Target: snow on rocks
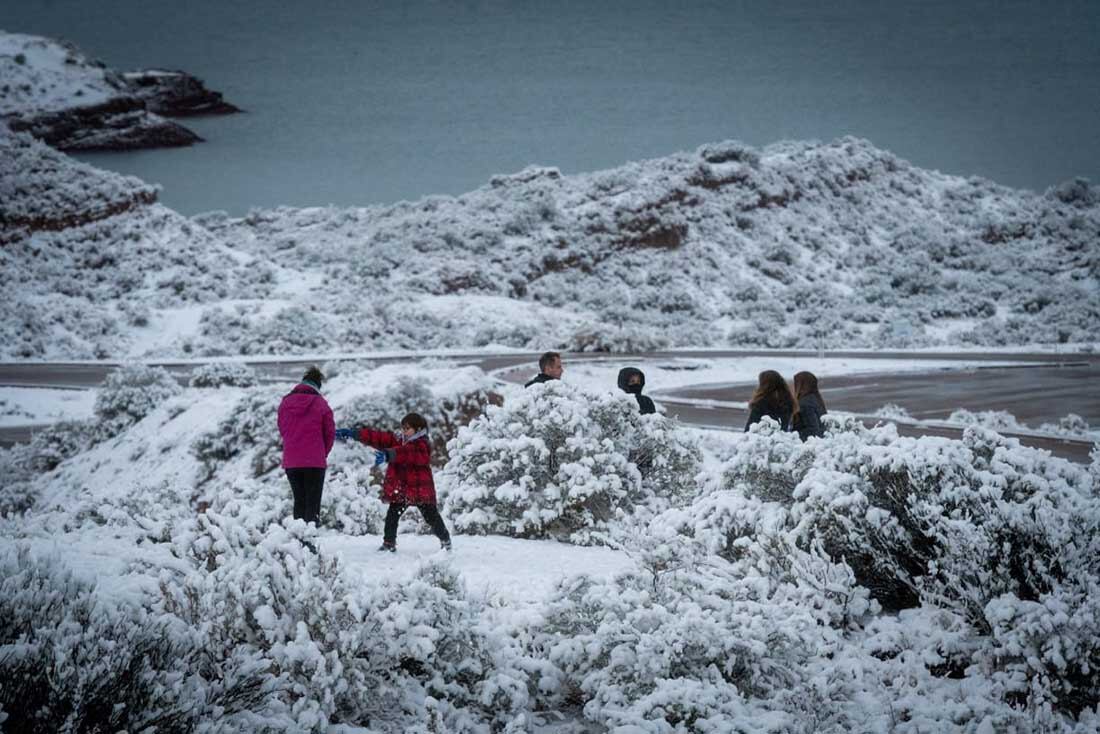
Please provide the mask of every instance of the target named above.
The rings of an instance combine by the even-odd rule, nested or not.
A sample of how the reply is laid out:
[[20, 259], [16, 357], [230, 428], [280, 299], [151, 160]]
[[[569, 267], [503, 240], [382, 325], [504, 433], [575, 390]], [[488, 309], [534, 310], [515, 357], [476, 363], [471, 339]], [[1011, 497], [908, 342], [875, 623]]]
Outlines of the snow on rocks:
[[182, 72], [149, 71], [121, 74], [86, 56], [72, 44], [41, 37], [0, 31], [0, 117], [15, 131], [26, 131], [59, 150], [121, 150], [137, 148], [190, 145], [202, 139], [194, 133], [160, 115], [228, 113], [239, 111], [222, 100], [220, 94], [206, 90], [200, 81]]

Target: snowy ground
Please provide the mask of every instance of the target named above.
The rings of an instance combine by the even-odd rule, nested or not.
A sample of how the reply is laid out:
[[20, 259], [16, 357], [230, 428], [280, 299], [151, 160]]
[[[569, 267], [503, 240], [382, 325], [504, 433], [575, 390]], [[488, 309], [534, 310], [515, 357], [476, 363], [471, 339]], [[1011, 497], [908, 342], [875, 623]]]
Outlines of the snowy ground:
[[69, 419], [81, 420], [92, 417], [96, 391], [0, 387], [0, 426], [6, 427], [47, 424]]
[[[982, 503], [1001, 480], [1041, 498], [1045, 521], [1014, 541], [1022, 549], [1080, 542], [1068, 518], [1096, 516], [1095, 497], [1084, 490], [1092, 471], [1010, 443], [987, 449], [999, 457], [982, 468], [970, 464], [991, 438], [979, 434], [966, 441], [900, 438], [887, 427], [802, 444], [790, 435], [728, 433], [671, 426], [663, 439], [699, 449], [698, 467], [684, 473], [700, 493], [697, 500], [651, 526], [623, 531], [632, 550], [454, 532], [454, 550], [447, 554], [410, 511], [399, 529], [397, 554], [380, 553], [378, 484], [359, 445], [340, 444], [332, 451], [317, 534], [288, 519], [290, 490], [280, 470], [272, 414], [286, 386], [179, 388], [165, 375], [174, 392], [133, 425], [22, 481], [35, 500], [27, 514], [0, 518], [0, 554], [10, 564], [20, 551], [55, 560], [95, 586], [100, 602], [148, 605], [184, 578], [203, 585], [221, 624], [248, 626], [252, 642], [234, 642], [232, 649], [254, 649], [262, 635], [282, 635], [268, 594], [300, 604], [281, 619], [321, 615], [320, 626], [330, 624], [329, 608], [296, 570], [319, 562], [304, 549], [310, 544], [340, 561], [347, 597], [372, 609], [362, 634], [381, 623], [399, 656], [431, 654], [440, 626], [458, 620], [446, 640], [474, 627], [493, 650], [529, 650], [543, 713], [565, 708], [578, 723], [565, 732], [671, 732], [675, 729], [614, 727], [613, 722], [676, 719], [647, 695], [692, 701], [718, 721], [737, 717], [743, 731], [796, 732], [804, 711], [781, 691], [824, 686], [817, 706], [835, 722], [819, 731], [945, 731], [951, 722], [974, 734], [997, 731], [996, 722], [1042, 721], [1008, 706], [983, 661], [1004, 659], [987, 634], [965, 625], [949, 599], [887, 615], [868, 604], [846, 567], [806, 555], [788, 571], [739, 569], [713, 555], [737, 516], [762, 533], [785, 517], [728, 485], [727, 474], [766, 465], [772, 472], [805, 471], [805, 460], [821, 464], [802, 481], [808, 499], [792, 508], [792, 517], [839, 512], [868, 489], [859, 471], [898, 465], [913, 476], [948, 470]], [[324, 386], [340, 425], [406, 394], [431, 393], [419, 400], [439, 404], [475, 389], [504, 391], [504, 409], [555, 394], [553, 385], [530, 391], [496, 381], [477, 367], [437, 358], [417, 364], [345, 364]], [[643, 363], [651, 382], [674, 388], [701, 382], [747, 382], [765, 365], [790, 373], [807, 367], [827, 376], [865, 371], [929, 369], [928, 363], [863, 359], [756, 358], [711, 360], [693, 357]], [[633, 404], [624, 396], [610, 397], [619, 360], [567, 361], [565, 381], [581, 389], [557, 393], [577, 412], [564, 414], [584, 432], [592, 405]], [[554, 665], [586, 664], [592, 656], [594, 704], [583, 710], [556, 698]], [[761, 671], [779, 671], [777, 682], [748, 695], [711, 674], [737, 654], [764, 660]], [[1080, 612], [1081, 626], [1058, 631], [1059, 645], [1093, 649], [1089, 596], [1051, 599]], [[1000, 588], [1007, 575], [997, 571], [976, 592], [991, 601], [991, 620], [1030, 609]], [[467, 480], [448, 478], [450, 466], [436, 474], [448, 526], [456, 529]], [[324, 649], [326, 636], [298, 629], [263, 655]], [[514, 441], [480, 434], [500, 450], [538, 440], [526, 435], [517, 415], [498, 423]], [[929, 671], [950, 655], [975, 660], [962, 680]], [[697, 543], [719, 542], [684, 555], [666, 534], [685, 524]], [[464, 591], [445, 593], [421, 581], [443, 568]], [[953, 560], [969, 564], [969, 550], [994, 523], [976, 524]], [[673, 563], [660, 592], [645, 574], [654, 564]], [[125, 390], [106, 386], [99, 396], [130, 405], [142, 404]], [[542, 734], [552, 731], [548, 715], [514, 730]], [[394, 663], [387, 660], [377, 687], [393, 692]], [[422, 693], [401, 693], [409, 711], [426, 711]], [[341, 683], [313, 677], [318, 702]], [[916, 722], [906, 730], [889, 728], [895, 709]], [[1007, 647], [1031, 627], [997, 629]], [[883, 516], [876, 510], [850, 515], [858, 528]], [[1094, 721], [1087, 712], [1078, 722], [1061, 730], [1083, 734]], [[586, 589], [584, 610], [571, 611], [571, 590]], [[496, 660], [504, 677], [518, 677], [505, 656]], [[615, 650], [613, 666], [600, 661], [601, 646]], [[941, 496], [928, 499], [932, 518], [947, 499]], [[314, 728], [330, 732], [391, 731], [390, 729]], [[547, 634], [554, 654], [529, 639]], [[488, 717], [473, 704], [463, 704], [469, 717]], [[277, 461], [258, 474], [256, 458]], [[759, 563], [776, 558], [765, 543]], [[994, 514], [1005, 503], [973, 507]], [[598, 473], [584, 491], [602, 486]], [[18, 501], [12, 481], [3, 490]], [[447, 684], [465, 679], [447, 671]]]

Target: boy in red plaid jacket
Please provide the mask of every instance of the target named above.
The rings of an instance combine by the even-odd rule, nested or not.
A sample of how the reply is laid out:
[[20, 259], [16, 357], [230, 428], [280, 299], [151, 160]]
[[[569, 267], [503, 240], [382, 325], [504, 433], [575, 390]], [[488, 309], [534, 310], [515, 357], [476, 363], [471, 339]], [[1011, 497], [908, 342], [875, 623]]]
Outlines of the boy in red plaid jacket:
[[369, 428], [347, 429], [336, 429], [336, 438], [342, 440], [355, 439], [375, 449], [375, 465], [387, 464], [383, 485], [382, 500], [389, 504], [384, 526], [383, 544], [378, 551], [396, 551], [396, 536], [399, 519], [410, 505], [416, 505], [445, 550], [451, 550], [450, 535], [439, 513], [430, 461], [430, 446], [426, 420], [418, 413], [409, 413], [401, 419], [401, 432], [393, 433]]

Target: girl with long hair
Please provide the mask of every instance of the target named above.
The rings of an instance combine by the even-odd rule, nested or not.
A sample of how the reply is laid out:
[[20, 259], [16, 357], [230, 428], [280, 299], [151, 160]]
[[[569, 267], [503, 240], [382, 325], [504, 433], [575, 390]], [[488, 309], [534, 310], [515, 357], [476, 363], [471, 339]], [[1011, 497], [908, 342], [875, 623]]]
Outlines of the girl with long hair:
[[774, 370], [765, 370], [759, 374], [757, 386], [749, 402], [750, 413], [745, 427], [745, 431], [766, 416], [779, 423], [783, 431], [789, 430], [792, 415], [798, 411], [798, 402], [794, 394], [782, 376]]
[[793, 384], [798, 407], [792, 419], [792, 429], [798, 432], [801, 440], [805, 441], [811, 436], [820, 437], [824, 435], [824, 429], [821, 418], [827, 412], [824, 400], [819, 392], [818, 381], [815, 375], [805, 370], [794, 375]]

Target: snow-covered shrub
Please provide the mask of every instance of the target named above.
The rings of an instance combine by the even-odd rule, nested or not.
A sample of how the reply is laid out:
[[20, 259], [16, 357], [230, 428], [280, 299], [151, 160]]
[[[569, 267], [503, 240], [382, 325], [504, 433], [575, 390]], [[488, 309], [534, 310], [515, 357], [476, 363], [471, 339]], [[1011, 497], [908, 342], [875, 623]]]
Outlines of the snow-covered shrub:
[[403, 730], [428, 722], [445, 731], [520, 731], [528, 700], [526, 675], [519, 667], [520, 653], [514, 640], [481, 615], [481, 607], [467, 597], [460, 578], [444, 564], [428, 562], [407, 579], [370, 587], [344, 573], [338, 559], [314, 550], [318, 538], [308, 524], [292, 520], [262, 530], [241, 525], [231, 518], [208, 512], [177, 538], [177, 554], [191, 562], [192, 570], [180, 576], [161, 575], [164, 611], [201, 632], [203, 652], [195, 671], [211, 680], [257, 679], [266, 695], [249, 713], [272, 726], [297, 731], [325, 731], [330, 724], [347, 723], [379, 730]]
[[565, 342], [557, 345], [559, 349], [571, 352], [598, 352], [631, 353], [649, 352], [667, 348], [669, 344], [668, 338], [651, 328], [644, 328], [633, 326], [612, 326], [605, 323], [598, 324], [584, 323], [571, 334]]
[[959, 409], [952, 412], [946, 422], [970, 426], [977, 426], [996, 431], [1013, 431], [1026, 430], [1026, 426], [1021, 425], [1013, 414], [1006, 411], [982, 411], [974, 412], [964, 409]]
[[[1034, 599], [1021, 598], [1014, 594], [1006, 594], [988, 602], [983, 613], [991, 625], [992, 644], [978, 658], [992, 679], [1003, 686], [1011, 697], [1031, 707], [1045, 705], [1076, 715], [1097, 707], [1100, 696], [1100, 582], [1095, 575], [1064, 586], [1058, 585]], [[1090, 551], [1095, 556], [1100, 550], [1100, 542], [1093, 542]]]
[[842, 634], [828, 623], [832, 602], [822, 599], [818, 590], [735, 569], [727, 563], [672, 547], [676, 543], [660, 537], [642, 537], [639, 542], [650, 547], [636, 569], [603, 581], [583, 575], [562, 582], [549, 602], [544, 620], [531, 640], [532, 656], [546, 661], [536, 675], [541, 705], [552, 710], [574, 709], [582, 719], [614, 731], [646, 733], [725, 731], [734, 720], [742, 731], [808, 731], [803, 722], [816, 719], [822, 730], [848, 730], [852, 682], [845, 674], [825, 672], [824, 655], [837, 647]]
[[6, 546], [0, 553], [0, 694], [0, 718], [6, 731], [191, 731], [201, 719], [207, 692], [203, 681], [186, 672], [196, 653], [188, 632], [139, 608], [119, 605], [96, 594], [94, 585], [74, 577], [57, 559], [35, 557], [26, 546]]
[[150, 413], [164, 401], [180, 393], [183, 388], [166, 369], [141, 365], [122, 366], [108, 375], [96, 397], [94, 411], [100, 434], [105, 437], [115, 436]]
[[[379, 501], [380, 488], [367, 466], [345, 465], [335, 460], [328, 468], [322, 493], [319, 525], [345, 535], [356, 536], [381, 533], [386, 506]], [[229, 485], [208, 489], [203, 501], [209, 511], [228, 517], [249, 528], [260, 530], [278, 524], [293, 514], [293, 496], [289, 483], [281, 472], [258, 479], [238, 478]]]
[[[1083, 468], [980, 428], [968, 427], [961, 442], [937, 438], [899, 438], [893, 426], [849, 431], [832, 421], [825, 439], [804, 444], [767, 436], [767, 429], [736, 437], [735, 454], [716, 475], [703, 478], [704, 497], [668, 522], [728, 559], [740, 561], [747, 546], [765, 537], [779, 537], [804, 552], [818, 544], [833, 560], [850, 566], [857, 580], [884, 607], [895, 610], [923, 605], [935, 606], [959, 615], [978, 637], [994, 637], [1000, 614], [1016, 603], [1046, 600], [1065, 607], [1069, 618], [1087, 621], [1089, 612], [1085, 601], [1100, 569], [1100, 503], [1090, 474]], [[1100, 680], [1100, 667], [1061, 665], [1051, 652], [1014, 669], [1018, 686], [1040, 686], [1058, 711], [1076, 711], [1094, 704]], [[1062, 626], [1059, 634], [1046, 639], [1047, 649], [1082, 649], [1093, 654], [1084, 641], [1090, 630], [1084, 621]], [[1006, 656], [999, 656], [1001, 666], [1010, 664]], [[1072, 696], [1084, 695], [1084, 705]]]
[[24, 513], [35, 504], [39, 490], [32, 482], [35, 472], [30, 468], [31, 456], [27, 446], [18, 444], [8, 449], [0, 448], [0, 473], [5, 479], [0, 485], [0, 518], [9, 518]]
[[189, 385], [196, 388], [231, 386], [236, 387], [251, 387], [257, 384], [258, 376], [255, 369], [244, 363], [224, 362], [216, 362], [202, 365], [192, 370]]
[[34, 433], [30, 441], [31, 465], [34, 470], [44, 472], [50, 471], [63, 461], [87, 449], [95, 442], [97, 435], [95, 422], [88, 420], [64, 420], [48, 426]]
[[1081, 416], [1074, 413], [1069, 413], [1056, 424], [1045, 423], [1040, 425], [1038, 430], [1045, 433], [1050, 433], [1070, 437], [1089, 437], [1091, 430], [1089, 423]]
[[248, 451], [251, 456], [250, 465], [253, 476], [263, 476], [281, 464], [282, 439], [277, 427], [277, 417], [278, 407], [285, 390], [275, 386], [258, 386], [248, 390], [236, 403], [229, 415], [218, 423], [214, 430], [200, 435], [192, 444], [192, 451], [203, 464], [206, 471], [206, 479], [212, 477], [221, 466]]
[[627, 517], [642, 507], [658, 509], [687, 501], [694, 492], [693, 478], [700, 452], [674, 424], [660, 415], [641, 416], [632, 397], [619, 394], [589, 394], [556, 380], [526, 389], [503, 406], [489, 407], [483, 415], [461, 430], [450, 445], [451, 459], [439, 477], [440, 491], [456, 528], [468, 532], [505, 534], [520, 537], [553, 537], [582, 542], [592, 530], [605, 529], [611, 519]]
[[238, 310], [234, 311], [216, 307], [205, 311], [200, 318], [200, 330], [205, 341], [215, 346], [212, 352], [247, 355], [254, 354], [281, 354], [321, 349], [331, 344], [338, 331], [333, 325], [329, 317], [313, 312], [307, 304], [300, 307], [283, 309], [271, 315], [248, 313]]
[[912, 417], [908, 410], [901, 406], [894, 403], [887, 403], [874, 412], [874, 416], [888, 420], [912, 420]]
[[91, 421], [62, 421], [35, 432], [28, 444], [16, 444], [8, 449], [0, 449], [0, 475], [5, 479], [0, 485], [0, 517], [7, 517], [24, 512], [34, 504], [38, 489], [32, 480], [40, 474], [51, 471], [63, 461], [85, 450], [99, 438], [97, 426]]
[[1091, 185], [1089, 179], [1079, 177], [1074, 179], [1065, 181], [1048, 189], [1045, 195], [1049, 197], [1055, 198], [1063, 203], [1084, 207], [1094, 205], [1100, 201], [1100, 189]]
[[1095, 442], [1092, 447], [1089, 454], [1090, 462], [1089, 469], [1092, 480], [1093, 491], [1094, 495], [1100, 495], [1100, 442]]
[[749, 494], [773, 501], [789, 501], [798, 483], [807, 471], [809, 454], [805, 450], [797, 434], [781, 430], [780, 425], [770, 418], [765, 417], [739, 438], [738, 449], [723, 467], [725, 485], [730, 486], [740, 483], [746, 483]]
[[[367, 467], [361, 466], [341, 467], [330, 464], [323, 490], [319, 523], [324, 527], [333, 529], [345, 535], [358, 536], [372, 534], [381, 535], [387, 506], [380, 501], [380, 485]], [[283, 489], [289, 495], [289, 484], [284, 484]]]

